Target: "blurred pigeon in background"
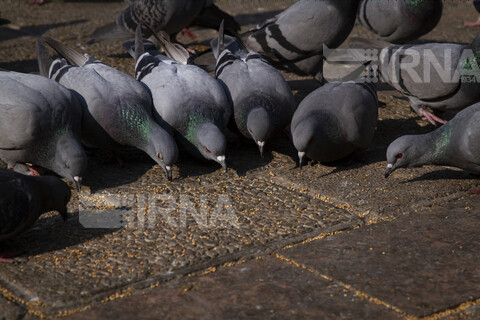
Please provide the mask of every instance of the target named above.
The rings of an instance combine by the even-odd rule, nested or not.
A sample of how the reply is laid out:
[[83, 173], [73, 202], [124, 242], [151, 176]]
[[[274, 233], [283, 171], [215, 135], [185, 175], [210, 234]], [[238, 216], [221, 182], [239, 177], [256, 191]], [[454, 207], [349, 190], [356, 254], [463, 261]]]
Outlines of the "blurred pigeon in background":
[[[41, 214], [51, 211], [57, 211], [61, 214], [63, 219], [67, 220], [67, 205], [71, 196], [71, 192], [67, 184], [60, 179], [54, 176], [34, 177], [27, 176], [10, 171], [11, 170], [0, 169], [0, 243], [9, 240], [13, 238], [32, 226]], [[12, 256], [0, 251], [0, 261], [8, 262]]]
[[126, 40], [132, 38], [135, 33], [135, 29], [139, 24], [143, 25], [142, 32], [143, 37], [147, 38], [152, 35], [152, 31], [157, 32], [161, 30], [172, 36], [176, 34], [193, 23], [210, 28], [218, 29], [221, 21], [225, 19], [228, 22], [227, 29], [233, 32], [238, 31], [240, 28], [234, 18], [222, 11], [213, 4], [213, 0], [179, 0], [171, 1], [143, 0], [141, 1], [135, 1], [119, 14], [115, 22], [99, 28], [93, 32], [91, 43], [103, 40]]
[[378, 117], [378, 103], [376, 91], [372, 84], [361, 82], [339, 82], [335, 83], [328, 83], [312, 92], [301, 102], [292, 119], [291, 129], [294, 146], [298, 151], [300, 169], [305, 157], [321, 162], [330, 162], [342, 159], [360, 150], [365, 149], [369, 146], [373, 138]]
[[87, 166], [87, 158], [80, 142], [82, 111], [82, 103], [78, 95], [55, 82], [38, 75], [4, 71], [0, 71], [0, 158], [7, 163], [9, 168], [25, 167], [26, 163], [41, 166], [73, 181], [79, 190], [83, 174]]
[[439, 112], [450, 111], [458, 111], [480, 100], [480, 69], [476, 61], [480, 61], [480, 34], [473, 41], [471, 45], [466, 45], [451, 43], [435, 43], [400, 45], [395, 45], [379, 40], [370, 40], [357, 38], [352, 41], [352, 46], [360, 46], [372, 49], [377, 49], [379, 53], [379, 71], [382, 78], [389, 84], [408, 98], [412, 109], [418, 114], [424, 117], [435, 126], [435, 122], [444, 123], [446, 122], [425, 109], [427, 107]]
[[246, 138], [253, 139], [258, 146], [262, 157], [266, 140], [277, 134], [289, 124], [295, 110], [296, 106], [291, 89], [281, 74], [259, 54], [252, 51], [248, 52], [244, 46], [235, 38], [223, 34], [223, 23], [220, 28], [218, 39], [213, 39], [211, 43], [212, 50], [217, 60], [216, 71], [216, 77], [226, 87], [226, 91], [233, 103], [234, 113], [234, 120], [239, 130]]
[[436, 165], [457, 167], [471, 172], [476, 174], [480, 174], [480, 150], [479, 146], [480, 138], [480, 103], [476, 103], [461, 111], [452, 119], [442, 126], [433, 131], [426, 134], [401, 136], [390, 144], [386, 154], [388, 162], [385, 177], [387, 177], [394, 171], [399, 168], [421, 167], [423, 165]]
[[360, 1], [358, 13], [358, 19], [362, 25], [379, 36], [380, 39], [393, 43], [405, 43], [416, 39], [430, 32], [438, 23], [442, 15], [442, 11], [443, 7], [442, 0], [414, 0], [394, 1], [379, 0], [375, 1]]
[[317, 81], [323, 82], [323, 58], [322, 53], [324, 44], [330, 48], [335, 48], [342, 44], [354, 27], [359, 0], [342, 1], [334, 0], [325, 0], [323, 1], [299, 1], [275, 17], [264, 22], [242, 36], [248, 49], [264, 54], [290, 71], [300, 75], [313, 75]]
[[158, 122], [176, 133], [177, 140], [186, 150], [190, 154], [200, 159], [214, 160], [226, 168], [225, 156], [226, 140], [223, 131], [231, 116], [232, 109], [222, 85], [214, 78], [205, 71], [194, 65], [187, 64], [190, 55], [182, 46], [169, 42], [165, 33], [159, 35], [159, 40], [168, 56], [162, 54], [149, 42], [143, 42], [139, 25], [136, 33], [135, 50], [131, 50], [131, 43], [125, 42], [124, 46], [136, 60], [135, 69], [136, 78], [146, 84], [152, 93], [155, 110], [154, 114]]
[[[83, 139], [89, 145], [110, 150], [120, 150], [128, 146], [138, 148], [146, 153], [164, 169], [168, 179], [172, 180], [172, 165], [176, 162], [178, 155], [178, 150], [175, 142], [171, 136], [154, 121], [152, 113], [152, 102], [148, 90], [139, 82], [132, 77], [111, 67], [92, 57], [87, 54], [83, 55], [65, 46], [52, 38], [47, 37], [43, 40], [64, 58], [55, 60], [50, 66], [48, 76], [63, 85], [79, 93], [85, 99], [85, 105], [82, 126]], [[45, 48], [39, 41], [38, 50], [38, 57], [45, 57]], [[46, 70], [47, 61], [40, 59], [40, 70]]]

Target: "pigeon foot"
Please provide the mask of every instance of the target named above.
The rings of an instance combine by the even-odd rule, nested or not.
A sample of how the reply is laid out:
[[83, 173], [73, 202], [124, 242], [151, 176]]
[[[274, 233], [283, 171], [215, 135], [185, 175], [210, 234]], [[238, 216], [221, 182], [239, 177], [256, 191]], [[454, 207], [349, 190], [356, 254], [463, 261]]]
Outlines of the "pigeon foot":
[[476, 21], [464, 21], [464, 26], [470, 27], [479, 26], [480, 24], [480, 16], [479, 16]]
[[420, 109], [419, 111], [419, 115], [423, 116], [422, 120], [426, 120], [436, 127], [437, 124], [435, 123], [438, 123], [445, 124], [447, 121], [440, 118], [427, 111], [424, 109]]

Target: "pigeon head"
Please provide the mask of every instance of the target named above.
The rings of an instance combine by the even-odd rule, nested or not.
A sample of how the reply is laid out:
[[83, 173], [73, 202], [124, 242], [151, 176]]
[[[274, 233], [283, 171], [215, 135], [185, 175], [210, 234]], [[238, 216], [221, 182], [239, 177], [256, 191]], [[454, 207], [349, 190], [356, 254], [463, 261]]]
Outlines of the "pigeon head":
[[166, 131], [158, 125], [152, 125], [149, 142], [145, 150], [146, 153], [163, 168], [167, 176], [167, 178], [170, 182], [172, 179], [172, 167], [178, 159], [178, 148], [172, 136]]
[[400, 137], [393, 141], [389, 146], [387, 150], [387, 168], [385, 174], [386, 179], [393, 171], [399, 168], [404, 168], [418, 166], [416, 152], [415, 146], [412, 142], [412, 138], [416, 136], [409, 135]]
[[42, 212], [55, 211], [59, 212], [64, 220], [68, 219], [67, 218], [67, 205], [70, 200], [71, 196], [71, 191], [68, 185], [60, 179], [54, 176], [44, 176], [40, 177], [34, 177], [41, 185], [41, 192], [46, 196], [42, 197], [44, 202], [43, 204], [44, 206]]
[[226, 170], [225, 154], [226, 146], [226, 139], [223, 133], [217, 126], [212, 123], [206, 122], [198, 125], [196, 129], [196, 139], [195, 145], [200, 152], [206, 159], [215, 161], [219, 163]]
[[78, 140], [70, 135], [66, 134], [58, 139], [57, 144], [55, 158], [51, 168], [48, 168], [60, 175], [74, 182], [79, 192], [81, 187], [82, 176], [87, 167], [87, 157], [83, 148]]
[[319, 137], [316, 133], [318, 124], [314, 117], [308, 117], [299, 123], [298, 123], [296, 127], [292, 129], [292, 137], [294, 145], [298, 152], [299, 160], [299, 165], [301, 169], [302, 167], [303, 159], [308, 153], [316, 142], [316, 137]]
[[251, 110], [248, 114], [247, 118], [246, 125], [248, 132], [251, 136], [259, 148], [261, 156], [263, 157], [263, 152], [265, 141], [270, 137], [273, 126], [272, 124], [272, 120], [268, 112], [263, 108], [256, 108]]

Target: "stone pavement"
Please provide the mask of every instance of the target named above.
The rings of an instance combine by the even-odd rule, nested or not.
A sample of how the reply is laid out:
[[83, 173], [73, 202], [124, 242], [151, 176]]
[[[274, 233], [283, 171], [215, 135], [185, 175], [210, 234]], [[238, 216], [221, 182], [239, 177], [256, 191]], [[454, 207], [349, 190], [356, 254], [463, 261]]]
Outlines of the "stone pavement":
[[[255, 144], [230, 145], [226, 156], [230, 169], [226, 173], [214, 164], [204, 165], [183, 157], [175, 167], [174, 182], [167, 182], [161, 168], [140, 152], [126, 151], [124, 167], [104, 164], [105, 153], [91, 153], [83, 194], [74, 193], [69, 209], [72, 217], [65, 223], [54, 213], [41, 218], [32, 229], [7, 245], [25, 253], [9, 264], [0, 264], [0, 319], [232, 319], [480, 319], [479, 249], [480, 197], [467, 192], [479, 185], [479, 179], [454, 168], [428, 166], [423, 168], [396, 171], [388, 180], [384, 179], [385, 151], [389, 143], [399, 135], [424, 133], [434, 129], [410, 111], [408, 104], [396, 91], [381, 90], [378, 97], [386, 104], [379, 110], [379, 122], [372, 146], [352, 164], [317, 165], [296, 169], [296, 152], [285, 137], [268, 143], [265, 158], [260, 160]], [[0, 27], [0, 67], [27, 72], [36, 71], [35, 40], [40, 33], [52, 36], [81, 51], [85, 51], [126, 72], [132, 73], [133, 63], [118, 43], [109, 42], [87, 45], [88, 35], [98, 26], [109, 22], [125, 5], [121, 2], [52, 2], [42, 6], [28, 6], [22, 2], [0, 2], [1, 16], [13, 20], [13, 28]], [[465, 29], [461, 24], [464, 19], [474, 20], [477, 16], [470, 2], [446, 2], [443, 17], [438, 27], [425, 38], [441, 41], [470, 42], [479, 29]], [[290, 1], [240, 2], [221, 2], [222, 8], [237, 16], [245, 29], [289, 5]], [[310, 79], [285, 74], [298, 102], [319, 85]], [[215, 36], [215, 32], [194, 30], [199, 42]], [[353, 34], [372, 38], [367, 31], [356, 25]]]

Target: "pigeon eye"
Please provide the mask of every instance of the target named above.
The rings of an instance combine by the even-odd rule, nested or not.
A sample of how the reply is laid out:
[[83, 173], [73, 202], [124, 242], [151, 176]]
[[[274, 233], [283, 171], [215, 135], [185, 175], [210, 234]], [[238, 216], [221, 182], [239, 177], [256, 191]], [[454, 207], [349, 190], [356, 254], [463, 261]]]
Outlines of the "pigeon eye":
[[404, 156], [400, 153], [396, 155], [397, 160], [398, 159], [400, 159]]
[[205, 148], [206, 152], [211, 153], [211, 151], [207, 148]]
[[156, 156], [161, 160], [163, 160], [163, 155], [162, 154], [157, 152]]
[[249, 132], [253, 134], [253, 133], [252, 129], [249, 129]]
[[64, 164], [66, 168], [70, 168], [69, 164], [66, 162], [64, 163], [66, 164]]

